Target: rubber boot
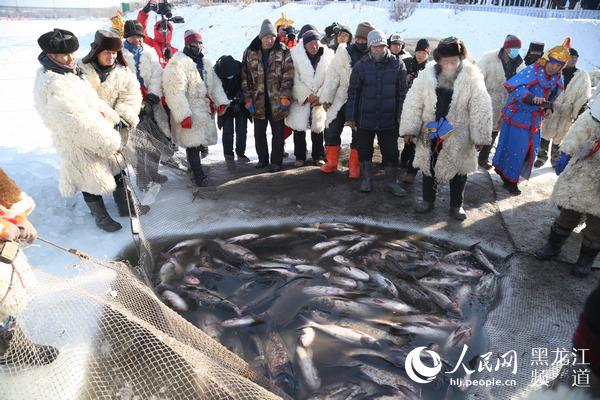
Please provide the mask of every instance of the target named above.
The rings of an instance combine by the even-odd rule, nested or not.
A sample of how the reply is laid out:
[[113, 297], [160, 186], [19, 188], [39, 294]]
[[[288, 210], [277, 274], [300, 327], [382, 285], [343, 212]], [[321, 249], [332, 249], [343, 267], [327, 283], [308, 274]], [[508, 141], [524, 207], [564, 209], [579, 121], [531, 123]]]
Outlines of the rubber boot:
[[326, 146], [325, 148], [326, 154], [326, 158], [327, 162], [320, 167], [321, 172], [326, 173], [332, 173], [338, 170], [339, 159], [339, 155], [341, 146]]
[[398, 168], [394, 167], [386, 166], [384, 169], [384, 190], [396, 196], [401, 197], [405, 196], [406, 192], [397, 181], [398, 175]]
[[419, 214], [426, 214], [434, 210], [434, 202], [424, 201], [422, 201], [417, 204], [415, 208], [415, 212]]
[[44, 345], [39, 345], [31, 342], [17, 325], [14, 317], [8, 316], [0, 325], [0, 365], [9, 366], [38, 366], [47, 365], [53, 362], [58, 356], [59, 352], [55, 347]]
[[370, 161], [366, 161], [364, 162], [360, 162], [360, 174], [361, 178], [360, 187], [359, 191], [367, 193], [372, 191], [372, 171], [373, 163]]
[[589, 246], [585, 239], [581, 247], [579, 256], [577, 261], [572, 270], [572, 275], [579, 277], [585, 277], [589, 275], [592, 270], [592, 266], [596, 257], [600, 251], [600, 248], [594, 248]]
[[542, 167], [546, 162], [548, 158], [548, 154], [550, 146], [550, 141], [547, 140], [543, 138], [541, 138], [540, 146], [537, 154], [537, 158], [534, 164], [535, 167], [538, 168]]
[[208, 182], [208, 178], [204, 172], [201, 164], [201, 160], [197, 152], [199, 150], [196, 148], [187, 148], [186, 151], [187, 157], [193, 176], [193, 180], [196, 185], [202, 187], [207, 186]]
[[358, 151], [357, 149], [351, 149], [349, 161], [349, 179], [360, 179], [361, 173], [361, 164], [359, 160], [359, 156]]
[[[130, 211], [132, 216], [137, 216], [132, 196], [130, 195], [128, 199], [127, 193], [125, 187], [118, 187], [113, 193], [113, 197], [117, 206], [119, 212], [119, 216], [124, 217], [130, 216]], [[145, 205], [138, 205], [138, 209], [141, 215], [145, 214], [149, 211], [150, 207]]]
[[463, 221], [467, 219], [467, 214], [463, 207], [461, 206], [459, 207], [451, 207], [449, 212], [451, 216], [455, 219], [459, 221]]
[[535, 257], [540, 260], [548, 260], [552, 258], [557, 256], [560, 252], [562, 247], [569, 236], [570, 232], [558, 232], [556, 228], [553, 226], [550, 231], [549, 235], [548, 240], [545, 245], [534, 253]]
[[100, 198], [99, 200], [88, 202], [86, 204], [90, 210], [95, 219], [95, 224], [101, 229], [107, 232], [114, 232], [122, 228], [121, 224], [111, 218], [106, 209], [103, 200]]

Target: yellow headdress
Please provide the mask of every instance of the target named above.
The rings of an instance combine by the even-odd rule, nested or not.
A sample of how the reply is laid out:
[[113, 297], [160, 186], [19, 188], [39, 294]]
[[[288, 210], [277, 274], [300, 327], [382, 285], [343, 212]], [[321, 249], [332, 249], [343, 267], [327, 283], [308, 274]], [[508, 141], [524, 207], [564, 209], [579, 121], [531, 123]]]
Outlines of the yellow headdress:
[[119, 33], [119, 34], [122, 38], [124, 35], [124, 20], [122, 16], [121, 10], [117, 10], [117, 12], [115, 16], [114, 16], [110, 19], [112, 23], [112, 28]]
[[570, 50], [569, 52], [570, 46], [571, 38], [567, 37], [564, 41], [562, 45], [556, 46], [550, 49], [547, 54], [543, 56], [540, 60], [540, 65], [545, 65], [548, 61], [557, 63], [565, 65], [568, 61], [570, 57]]
[[293, 25], [294, 21], [295, 20], [287, 19], [284, 13], [282, 11], [281, 16], [274, 24], [276, 31], [279, 27], [280, 26], [289, 26]]

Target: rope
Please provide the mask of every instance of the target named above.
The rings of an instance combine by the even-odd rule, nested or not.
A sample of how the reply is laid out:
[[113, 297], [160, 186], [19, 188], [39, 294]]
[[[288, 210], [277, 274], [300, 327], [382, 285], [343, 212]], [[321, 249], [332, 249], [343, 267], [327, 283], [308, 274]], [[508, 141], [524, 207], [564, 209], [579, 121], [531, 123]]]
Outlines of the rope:
[[0, 301], [0, 304], [1, 306], [8, 296], [8, 295], [12, 289], [13, 282], [15, 271], [14, 263], [13, 265], [11, 262], [11, 267], [12, 267], [9, 284], [7, 289], [5, 293]]

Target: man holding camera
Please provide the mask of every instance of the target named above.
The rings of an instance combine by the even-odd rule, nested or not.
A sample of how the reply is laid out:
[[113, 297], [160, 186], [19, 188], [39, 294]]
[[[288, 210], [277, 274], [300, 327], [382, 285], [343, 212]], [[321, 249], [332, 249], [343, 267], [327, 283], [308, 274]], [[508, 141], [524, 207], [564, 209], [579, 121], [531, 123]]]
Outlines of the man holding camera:
[[[137, 19], [143, 26], [144, 42], [155, 49], [159, 58], [162, 68], [166, 66], [170, 58], [179, 50], [171, 45], [173, 26], [169, 20], [171, 17], [170, 5], [166, 2], [161, 2], [159, 5], [159, 0], [150, 0], [138, 14]], [[166, 17], [158, 21], [154, 25], [154, 39], [149, 36], [146, 29], [150, 11], [154, 11]]]

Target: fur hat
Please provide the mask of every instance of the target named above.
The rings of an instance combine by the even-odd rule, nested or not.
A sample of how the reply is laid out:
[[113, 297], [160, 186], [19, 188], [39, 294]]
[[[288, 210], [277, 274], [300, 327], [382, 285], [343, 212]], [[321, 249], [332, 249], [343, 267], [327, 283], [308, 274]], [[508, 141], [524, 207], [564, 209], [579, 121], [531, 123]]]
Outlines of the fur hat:
[[144, 32], [144, 29], [142, 25], [139, 21], [135, 20], [126, 20], [124, 26], [124, 37], [125, 39], [131, 36], [140, 36], [145, 38], [146, 36]]
[[570, 48], [569, 51], [570, 52], [570, 56], [577, 57], [579, 57], [579, 54], [577, 50], [573, 48]]
[[73, 53], [79, 49], [79, 43], [77, 37], [72, 32], [61, 29], [54, 29], [53, 31], [45, 33], [38, 38], [38, 44], [44, 53], [66, 54]]
[[117, 62], [124, 66], [128, 66], [122, 54], [123, 44], [119, 35], [111, 31], [102, 30], [98, 30], [95, 35], [94, 42], [91, 43], [91, 50], [81, 61], [86, 64], [96, 60], [98, 54], [103, 51], [108, 50], [117, 52]]
[[261, 39], [264, 37], [269, 36], [273, 36], [277, 37], [277, 32], [275, 28], [269, 19], [265, 19], [262, 23], [261, 28], [259, 34], [259, 39]]
[[358, 24], [355, 35], [354, 34], [355, 38], [357, 37], [368, 38], [368, 33], [372, 31], [376, 28], [369, 22], [363, 22], [359, 24]]
[[416, 45], [415, 52], [418, 51], [424, 51], [429, 54], [430, 50], [430, 45], [427, 39], [423, 38], [418, 40]]
[[448, 57], [453, 57], [458, 56], [462, 61], [468, 56], [468, 52], [466, 47], [462, 41], [455, 37], [448, 37], [440, 41], [437, 47], [434, 51], [433, 56], [435, 61], [439, 62], [441, 58]]

